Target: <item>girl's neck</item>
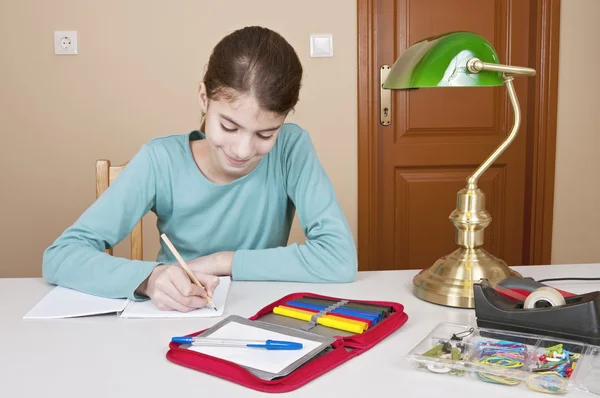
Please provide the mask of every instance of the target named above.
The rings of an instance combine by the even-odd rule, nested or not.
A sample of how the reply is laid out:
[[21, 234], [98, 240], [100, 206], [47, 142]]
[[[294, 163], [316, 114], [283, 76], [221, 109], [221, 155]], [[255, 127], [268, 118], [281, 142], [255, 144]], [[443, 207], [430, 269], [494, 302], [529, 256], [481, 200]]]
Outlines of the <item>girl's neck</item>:
[[205, 139], [193, 141], [191, 143], [191, 149], [194, 160], [201, 173], [210, 181], [217, 184], [224, 184], [232, 182], [236, 178], [226, 175], [220, 167], [212, 152], [210, 147]]

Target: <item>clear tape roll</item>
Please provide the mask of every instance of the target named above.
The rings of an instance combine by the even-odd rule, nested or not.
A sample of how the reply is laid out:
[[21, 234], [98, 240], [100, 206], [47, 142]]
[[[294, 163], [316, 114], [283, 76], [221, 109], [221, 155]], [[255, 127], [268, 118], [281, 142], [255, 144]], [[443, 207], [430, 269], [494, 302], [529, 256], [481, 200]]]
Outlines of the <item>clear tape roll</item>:
[[442, 365], [438, 364], [429, 364], [428, 366], [427, 364], [427, 369], [435, 373], [448, 373], [452, 370], [451, 369]]
[[536, 308], [536, 304], [542, 301], [548, 302], [552, 307], [557, 306], [565, 305], [566, 302], [563, 296], [556, 290], [550, 287], [540, 287], [542, 288], [535, 289], [526, 299], [524, 303], [524, 309], [531, 309]]

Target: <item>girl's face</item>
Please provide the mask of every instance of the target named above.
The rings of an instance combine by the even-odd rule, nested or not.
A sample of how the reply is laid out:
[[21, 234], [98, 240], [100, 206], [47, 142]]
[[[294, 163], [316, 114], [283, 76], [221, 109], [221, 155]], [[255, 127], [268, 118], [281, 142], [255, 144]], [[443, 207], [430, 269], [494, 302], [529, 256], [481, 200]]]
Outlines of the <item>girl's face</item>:
[[202, 82], [199, 89], [200, 105], [205, 115], [205, 134], [211, 153], [211, 162], [216, 172], [229, 179], [239, 178], [251, 172], [257, 165], [262, 157], [272, 149], [276, 141], [277, 136], [286, 116], [261, 109], [254, 96], [238, 95], [234, 101], [229, 102], [225, 100], [208, 100], [205, 87]]

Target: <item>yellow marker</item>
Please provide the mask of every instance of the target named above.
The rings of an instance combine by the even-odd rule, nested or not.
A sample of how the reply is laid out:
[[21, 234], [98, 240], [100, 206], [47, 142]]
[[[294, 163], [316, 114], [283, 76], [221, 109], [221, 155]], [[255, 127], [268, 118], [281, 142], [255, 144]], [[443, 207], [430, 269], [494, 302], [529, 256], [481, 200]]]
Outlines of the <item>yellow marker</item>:
[[[332, 313], [327, 314], [323, 317], [334, 319], [341, 322], [345, 322], [349, 323], [354, 324], [362, 328], [362, 330], [367, 330], [369, 326], [368, 322], [361, 321], [338, 316]], [[280, 308], [288, 309], [292, 311], [296, 311], [308, 314], [311, 318], [316, 313], [313, 311], [296, 308], [291, 307], [284, 305], [279, 305]]]
[[[366, 328], [366, 323], [360, 321], [361, 325], [351, 322], [352, 320], [326, 315], [317, 319], [317, 323], [324, 326], [346, 331], [361, 334]], [[278, 306], [273, 309], [273, 313], [285, 316], [306, 321], [310, 321], [314, 313], [307, 311], [300, 310], [283, 306]]]
[[340, 321], [349, 323], [354, 324], [360, 327], [363, 331], [368, 329], [369, 325], [367, 322], [360, 321], [352, 319], [341, 317], [332, 314], [330, 315], [326, 315], [327, 318], [335, 319]]

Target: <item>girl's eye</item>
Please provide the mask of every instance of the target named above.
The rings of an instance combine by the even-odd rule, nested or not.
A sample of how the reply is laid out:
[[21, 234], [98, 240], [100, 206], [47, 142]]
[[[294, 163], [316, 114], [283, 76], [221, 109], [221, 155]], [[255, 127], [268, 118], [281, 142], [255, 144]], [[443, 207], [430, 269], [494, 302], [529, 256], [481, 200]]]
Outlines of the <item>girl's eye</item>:
[[235, 127], [234, 129], [230, 129], [226, 127], [222, 124], [221, 123], [221, 127], [224, 131], [228, 132], [232, 132], [236, 131]]
[[271, 139], [274, 135], [265, 136], [260, 134], [257, 134], [257, 135], [260, 139], [267, 140]]

